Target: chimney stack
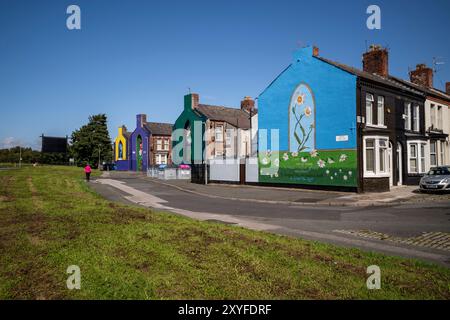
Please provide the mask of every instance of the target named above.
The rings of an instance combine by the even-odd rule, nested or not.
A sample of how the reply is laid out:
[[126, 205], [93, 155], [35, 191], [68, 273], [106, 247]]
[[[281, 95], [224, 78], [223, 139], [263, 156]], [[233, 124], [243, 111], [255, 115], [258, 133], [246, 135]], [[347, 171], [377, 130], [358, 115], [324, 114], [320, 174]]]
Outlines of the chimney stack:
[[195, 93], [191, 93], [189, 94], [184, 96], [184, 104], [185, 108], [190, 108], [195, 109], [198, 107], [199, 103], [199, 95]]
[[146, 114], [139, 114], [135, 117], [137, 117], [136, 127], [143, 127], [146, 122], [147, 122], [146, 118]]
[[446, 84], [445, 89], [447, 94], [450, 95], [450, 82], [446, 82]]
[[313, 48], [313, 56], [317, 57], [318, 55], [319, 57], [319, 48], [315, 46]]
[[389, 73], [388, 70], [388, 50], [378, 45], [371, 45], [369, 50], [363, 54], [363, 70], [370, 73], [379, 75], [385, 77], [387, 77]]
[[248, 112], [253, 111], [254, 111], [255, 107], [255, 102], [251, 97], [247, 96], [241, 101], [241, 109]]
[[416, 84], [431, 88], [433, 87], [433, 70], [425, 65], [426, 64], [417, 64], [416, 69], [410, 72], [410, 81]]

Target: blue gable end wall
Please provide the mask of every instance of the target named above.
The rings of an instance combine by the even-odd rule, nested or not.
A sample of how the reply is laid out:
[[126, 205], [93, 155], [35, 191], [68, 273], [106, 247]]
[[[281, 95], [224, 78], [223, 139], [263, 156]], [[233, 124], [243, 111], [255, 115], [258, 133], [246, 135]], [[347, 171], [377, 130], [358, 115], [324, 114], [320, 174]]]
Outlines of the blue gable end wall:
[[[279, 153], [279, 172], [275, 173], [264, 174], [260, 170], [260, 182], [301, 184], [357, 187], [356, 146], [356, 91], [357, 77], [325, 62], [313, 57], [312, 48], [308, 47], [295, 52], [292, 64], [274, 80], [258, 98], [258, 116], [260, 135], [264, 133], [263, 129], [267, 129], [267, 149]], [[294, 99], [301, 84], [310, 89], [312, 98], [305, 100], [305, 104], [296, 106], [299, 115], [303, 114], [311, 101], [313, 111], [304, 128], [308, 130], [312, 118], [314, 122], [310, 142], [315, 146], [297, 153], [292, 153], [292, 127], [293, 120], [291, 99]], [[279, 129], [279, 150], [271, 144], [270, 129]], [[261, 164], [260, 169], [271, 160], [261, 158], [265, 156], [264, 144], [260, 143], [259, 147]], [[318, 156], [309, 154], [312, 149], [318, 150]], [[336, 141], [338, 137], [342, 138], [347, 141]], [[308, 117], [304, 116], [302, 122]], [[291, 128], [288, 126], [291, 120]]]
[[[308, 84], [314, 95], [316, 107], [316, 121], [317, 149], [349, 149], [356, 148], [356, 76], [355, 76], [313, 57], [311, 48], [305, 48], [295, 53], [294, 62], [258, 97], [259, 120], [259, 129], [280, 129], [280, 150], [288, 150], [288, 137], [289, 133], [288, 126], [288, 109], [291, 97], [296, 87], [302, 83]], [[336, 136], [348, 135], [348, 142], [336, 142]], [[268, 139], [270, 149], [270, 139]]]

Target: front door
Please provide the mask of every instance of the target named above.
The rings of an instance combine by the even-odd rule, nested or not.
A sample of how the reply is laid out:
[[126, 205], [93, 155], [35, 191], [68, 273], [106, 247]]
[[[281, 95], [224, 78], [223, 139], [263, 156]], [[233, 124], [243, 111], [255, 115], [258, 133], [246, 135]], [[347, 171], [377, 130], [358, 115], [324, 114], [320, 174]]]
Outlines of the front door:
[[393, 161], [393, 151], [392, 144], [393, 143], [389, 142], [388, 154], [389, 160], [389, 183], [391, 188], [393, 185], [394, 178]]

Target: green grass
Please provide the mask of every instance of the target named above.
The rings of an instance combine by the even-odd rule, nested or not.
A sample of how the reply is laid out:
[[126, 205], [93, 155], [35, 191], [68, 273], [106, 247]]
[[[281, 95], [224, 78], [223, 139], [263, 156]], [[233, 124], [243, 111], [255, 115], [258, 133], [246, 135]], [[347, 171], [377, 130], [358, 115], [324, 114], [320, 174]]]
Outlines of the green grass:
[[[83, 180], [82, 169], [65, 167], [30, 167], [19, 170], [0, 170], [0, 299], [212, 299], [449, 299], [450, 269], [420, 262], [307, 241], [208, 222], [200, 222], [167, 213], [117, 204], [105, 200], [93, 192]], [[374, 264], [381, 268], [381, 290], [366, 289], [366, 267]], [[66, 285], [68, 265], [78, 265], [81, 270], [81, 290], [67, 290]]]

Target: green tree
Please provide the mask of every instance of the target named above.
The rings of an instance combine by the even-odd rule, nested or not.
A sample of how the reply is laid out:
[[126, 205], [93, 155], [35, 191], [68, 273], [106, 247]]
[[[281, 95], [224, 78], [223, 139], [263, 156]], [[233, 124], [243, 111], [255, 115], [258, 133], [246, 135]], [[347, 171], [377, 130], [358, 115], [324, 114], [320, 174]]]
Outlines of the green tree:
[[71, 136], [71, 145], [69, 149], [69, 152], [74, 159], [78, 166], [82, 166], [88, 163], [92, 166], [97, 167], [99, 163], [99, 156], [100, 158], [100, 162], [108, 162], [112, 160], [112, 145], [107, 126], [107, 116], [104, 114], [89, 116], [89, 123], [74, 131]]

